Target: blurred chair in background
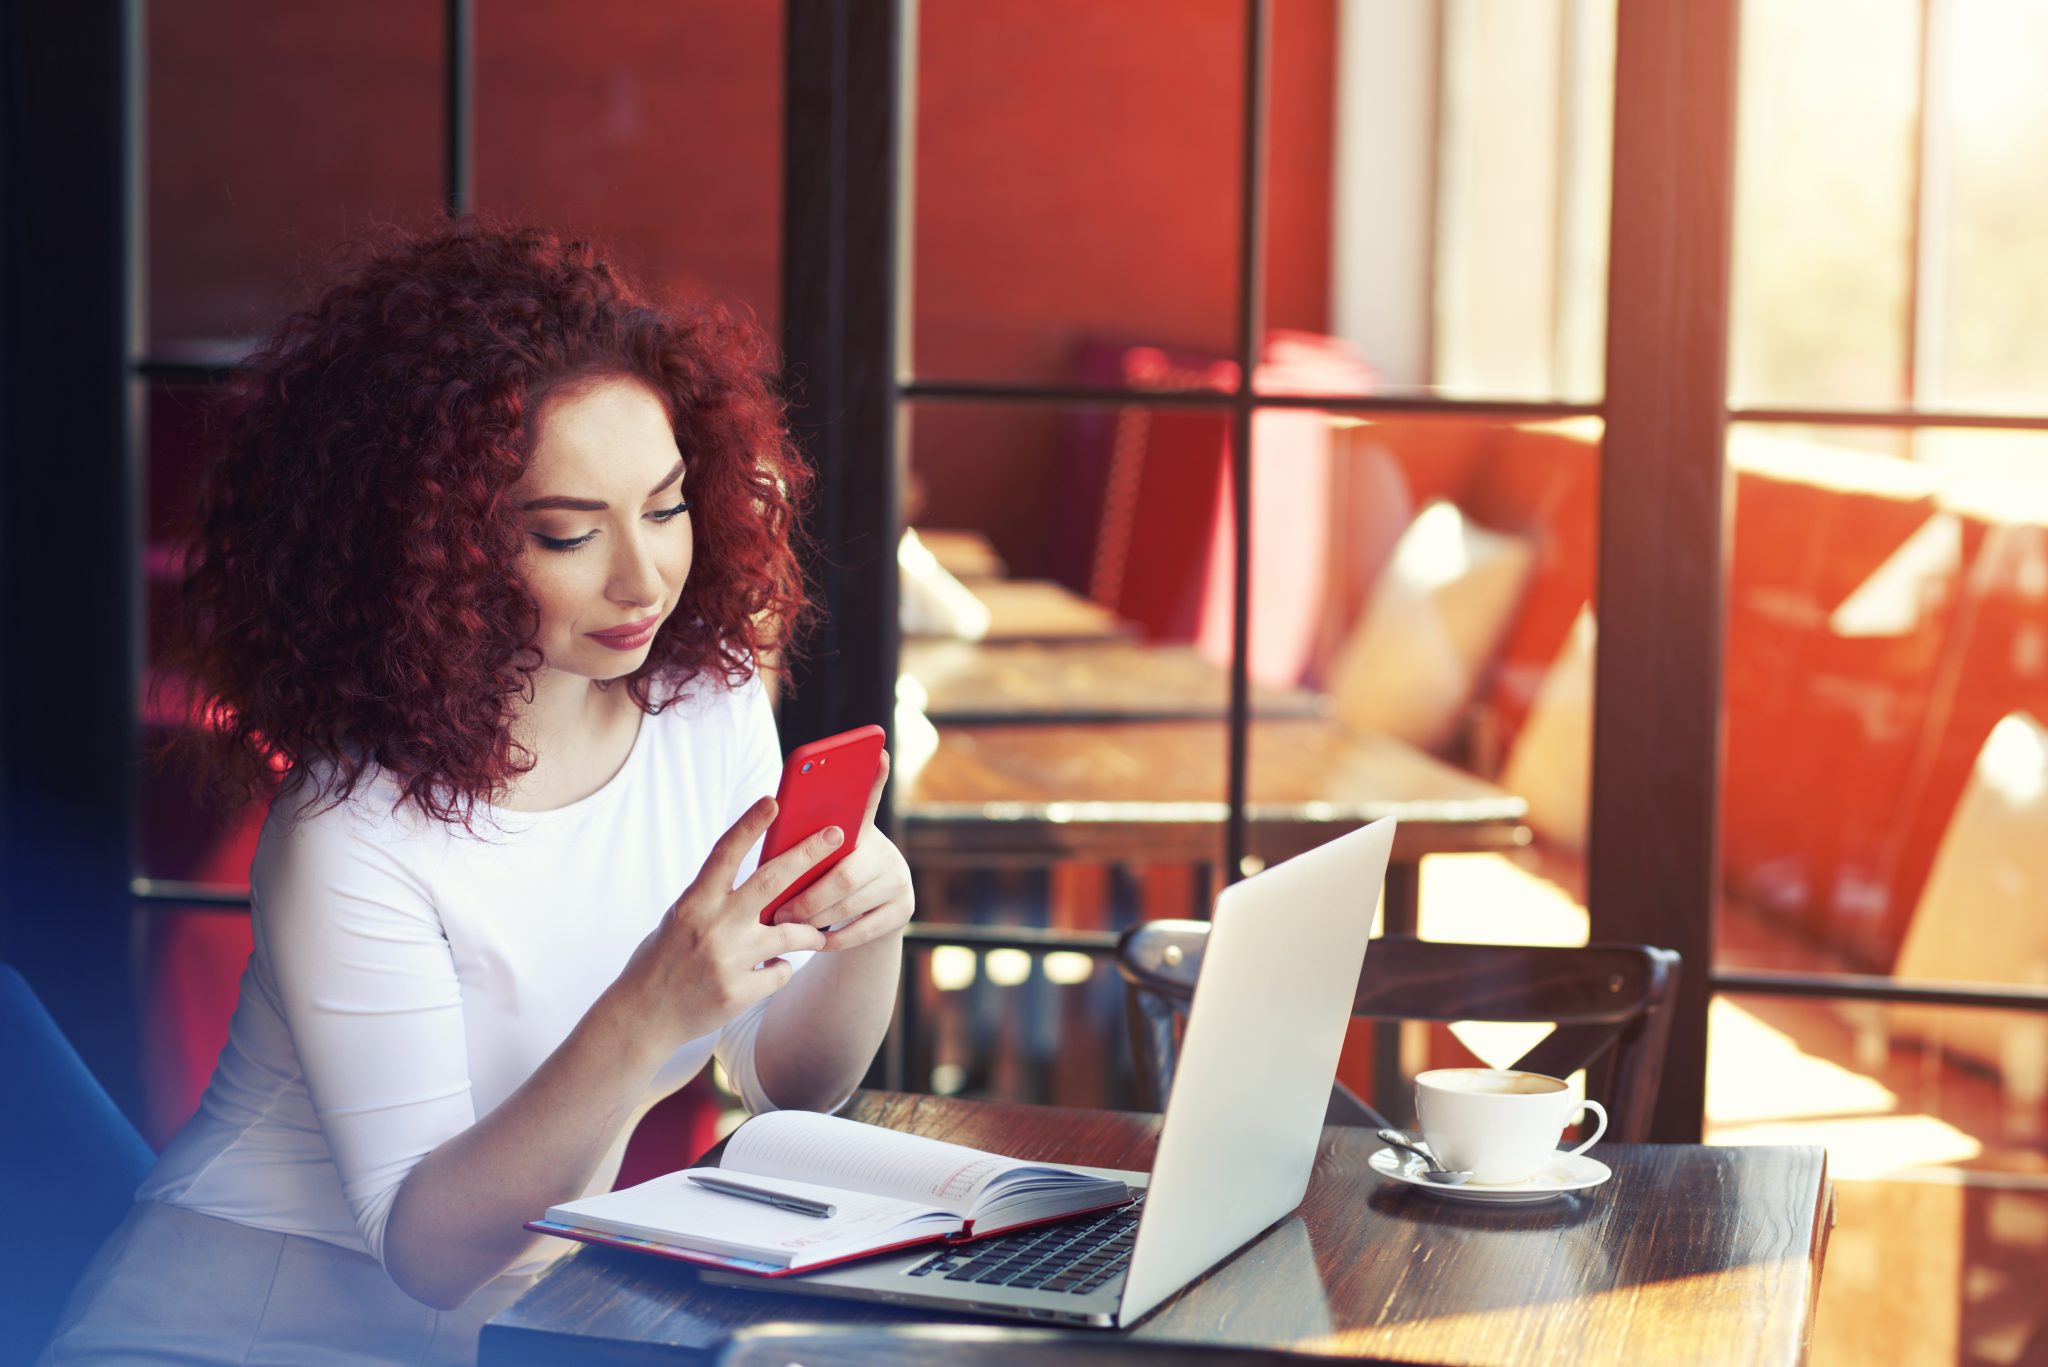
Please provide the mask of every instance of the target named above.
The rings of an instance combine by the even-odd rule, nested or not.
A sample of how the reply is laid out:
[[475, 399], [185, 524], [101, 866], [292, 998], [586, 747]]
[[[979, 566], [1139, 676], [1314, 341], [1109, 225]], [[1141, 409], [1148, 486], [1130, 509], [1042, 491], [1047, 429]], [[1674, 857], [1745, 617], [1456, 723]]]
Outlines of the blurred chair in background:
[[[1562, 1078], [1586, 1070], [1586, 1094], [1604, 1103], [1612, 1119], [1612, 1142], [1640, 1142], [1647, 1138], [1669, 1031], [1669, 1005], [1677, 983], [1680, 956], [1667, 949], [1618, 943], [1580, 947], [1482, 945], [1384, 936], [1370, 942], [1352, 1014], [1373, 1020], [1540, 1022], [1556, 1026], [1511, 1067]], [[1127, 931], [1118, 945], [1118, 967], [1126, 982], [1142, 1107], [1161, 1110], [1172, 1085], [1182, 1031], [1200, 969], [1209, 927], [1193, 921], [1153, 921]], [[1333, 1091], [1327, 1122], [1378, 1128], [1385, 1120], [1340, 1083]]]

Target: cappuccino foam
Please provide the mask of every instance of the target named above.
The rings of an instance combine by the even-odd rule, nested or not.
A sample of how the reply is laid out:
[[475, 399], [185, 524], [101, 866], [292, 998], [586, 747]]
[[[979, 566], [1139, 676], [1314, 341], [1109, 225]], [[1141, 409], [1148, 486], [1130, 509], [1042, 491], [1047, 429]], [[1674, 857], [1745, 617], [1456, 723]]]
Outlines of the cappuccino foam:
[[1554, 1093], [1565, 1089], [1566, 1084], [1556, 1079], [1534, 1074], [1472, 1069], [1468, 1070], [1436, 1070], [1427, 1075], [1426, 1084], [1443, 1090], [1469, 1093], [1513, 1095]]

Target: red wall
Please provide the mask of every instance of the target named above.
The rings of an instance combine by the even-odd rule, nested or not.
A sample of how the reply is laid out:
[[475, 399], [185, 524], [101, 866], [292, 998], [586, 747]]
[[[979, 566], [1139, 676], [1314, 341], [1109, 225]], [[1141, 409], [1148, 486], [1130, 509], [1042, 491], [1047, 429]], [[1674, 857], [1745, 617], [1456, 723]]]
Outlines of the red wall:
[[[1068, 380], [1080, 339], [1096, 335], [1227, 355], [1235, 346], [1244, 8], [1234, 0], [1031, 0], [926, 0], [920, 37], [914, 258], [914, 365], [920, 377]], [[1334, 9], [1330, 0], [1292, 0], [1275, 8], [1269, 162], [1268, 322], [1319, 331], [1326, 325]], [[1068, 413], [934, 406], [913, 415], [910, 452], [924, 523], [985, 528], [1017, 571], [1043, 571]]]
[[[411, 0], [351, 0], [346, 6], [278, 5], [265, 0], [185, 0], [150, 8], [147, 41], [150, 307], [156, 339], [246, 334], [261, 329], [301, 293], [287, 282], [331, 244], [374, 218], [422, 219], [438, 212], [442, 183], [442, 6]], [[524, 0], [477, 7], [475, 189], [477, 207], [601, 235], [651, 282], [743, 299], [773, 327], [778, 305], [781, 214], [782, 4], [763, 0], [588, 6], [565, 0]]]
[[[917, 370], [929, 376], [1064, 380], [1081, 337], [1102, 335], [1226, 353], [1234, 338], [1243, 21], [1241, 0], [924, 0], [919, 38], [914, 333]], [[151, 9], [149, 41], [150, 305], [155, 339], [254, 334], [304, 293], [292, 277], [369, 219], [431, 216], [440, 196], [440, 7], [404, 0], [357, 0], [349, 6], [282, 6], [251, 0], [188, 0]], [[557, 0], [478, 8], [476, 186], [478, 207], [599, 233], [653, 282], [745, 300], [772, 327], [778, 318], [783, 6], [768, 0], [587, 7]], [[1320, 330], [1325, 324], [1334, 0], [1292, 0], [1274, 7], [1267, 306], [1271, 324]], [[1020, 570], [1043, 566], [1066, 414], [935, 409], [914, 417], [912, 455], [929, 523], [984, 526]]]

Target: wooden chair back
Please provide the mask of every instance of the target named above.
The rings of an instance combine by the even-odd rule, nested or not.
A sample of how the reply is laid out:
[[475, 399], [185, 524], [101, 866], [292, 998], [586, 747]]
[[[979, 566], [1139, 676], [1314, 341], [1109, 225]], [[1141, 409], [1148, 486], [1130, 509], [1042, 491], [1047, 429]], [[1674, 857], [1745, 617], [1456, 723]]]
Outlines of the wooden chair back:
[[[1561, 1077], [1586, 1069], [1587, 1094], [1603, 1102], [1610, 1114], [1609, 1140], [1638, 1143], [1647, 1137], [1668, 1035], [1680, 957], [1672, 950], [1632, 944], [1598, 943], [1582, 947], [1492, 945], [1429, 941], [1407, 936], [1384, 936], [1369, 943], [1353, 1008], [1353, 1016], [1377, 1020], [1551, 1022], [1556, 1028], [1511, 1067]], [[1206, 944], [1209, 926], [1201, 921], [1157, 920], [1126, 931], [1119, 943], [1116, 962], [1125, 981], [1141, 1105], [1158, 1110], [1170, 1092], [1186, 1016]], [[1329, 1123], [1378, 1127], [1386, 1121], [1339, 1083], [1332, 1096]]]

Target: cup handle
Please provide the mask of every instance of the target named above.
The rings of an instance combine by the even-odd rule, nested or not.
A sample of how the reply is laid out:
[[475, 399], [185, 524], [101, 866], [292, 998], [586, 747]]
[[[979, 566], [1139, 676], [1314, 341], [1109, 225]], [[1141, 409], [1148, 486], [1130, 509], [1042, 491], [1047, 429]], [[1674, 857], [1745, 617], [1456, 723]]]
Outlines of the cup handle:
[[1608, 1115], [1601, 1104], [1589, 1098], [1583, 1100], [1582, 1105], [1595, 1112], [1598, 1118], [1598, 1124], [1592, 1135], [1567, 1153], [1571, 1156], [1579, 1156], [1600, 1140], [1608, 1124]]

